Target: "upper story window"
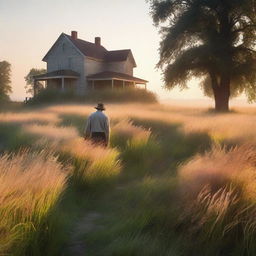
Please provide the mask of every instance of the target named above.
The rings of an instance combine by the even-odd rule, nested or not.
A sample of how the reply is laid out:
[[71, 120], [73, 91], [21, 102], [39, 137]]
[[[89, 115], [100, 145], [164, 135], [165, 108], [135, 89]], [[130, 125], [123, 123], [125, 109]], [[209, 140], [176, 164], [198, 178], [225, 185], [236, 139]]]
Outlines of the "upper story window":
[[64, 54], [66, 51], [66, 44], [64, 42], [62, 45], [62, 50]]
[[72, 58], [70, 56], [68, 59], [68, 68], [71, 69], [72, 69]]

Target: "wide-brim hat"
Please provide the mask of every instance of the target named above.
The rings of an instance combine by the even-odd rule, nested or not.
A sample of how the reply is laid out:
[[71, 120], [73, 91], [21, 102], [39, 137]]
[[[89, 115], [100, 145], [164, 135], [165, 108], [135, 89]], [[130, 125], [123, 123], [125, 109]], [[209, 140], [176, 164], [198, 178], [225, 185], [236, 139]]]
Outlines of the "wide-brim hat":
[[100, 110], [105, 110], [104, 104], [102, 103], [98, 103], [98, 104], [95, 108], [95, 109]]

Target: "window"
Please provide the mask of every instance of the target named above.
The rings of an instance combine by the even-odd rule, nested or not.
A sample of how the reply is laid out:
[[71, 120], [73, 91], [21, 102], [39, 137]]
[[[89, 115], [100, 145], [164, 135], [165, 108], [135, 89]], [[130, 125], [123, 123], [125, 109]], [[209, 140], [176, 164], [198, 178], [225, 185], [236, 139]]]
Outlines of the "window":
[[66, 44], [64, 42], [62, 45], [62, 50], [64, 54], [66, 50]]
[[72, 69], [72, 58], [70, 56], [68, 59], [68, 68], [71, 69]]

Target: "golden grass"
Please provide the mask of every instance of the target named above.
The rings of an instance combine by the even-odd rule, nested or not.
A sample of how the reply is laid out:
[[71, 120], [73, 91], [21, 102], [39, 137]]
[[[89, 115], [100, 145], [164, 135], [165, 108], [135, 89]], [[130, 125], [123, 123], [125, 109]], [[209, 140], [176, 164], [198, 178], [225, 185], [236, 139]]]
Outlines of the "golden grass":
[[[145, 119], [164, 122], [168, 124], [181, 124], [181, 131], [186, 134], [195, 133], [206, 133], [216, 142], [222, 142], [226, 140], [228, 141], [242, 143], [247, 142], [256, 143], [254, 132], [256, 129], [256, 110], [253, 108], [247, 108], [245, 107], [235, 108], [235, 113], [220, 114], [208, 113], [206, 107], [185, 107], [168, 105], [154, 104], [126, 104], [122, 105], [118, 104], [114, 104], [110, 105], [107, 105], [107, 113], [111, 119], [133, 119], [131, 118]], [[46, 112], [57, 114], [73, 114], [86, 116], [94, 110], [92, 106], [80, 105], [64, 105], [60, 106], [52, 106], [45, 109]]]
[[147, 142], [151, 135], [151, 131], [148, 129], [143, 128], [145, 127], [134, 125], [132, 121], [128, 119], [122, 119], [114, 125], [112, 129], [112, 131], [114, 134], [114, 135], [124, 139], [128, 140], [128, 143], [134, 143]]
[[12, 255], [22, 255], [22, 250], [27, 246], [27, 242], [32, 239], [35, 234], [40, 232], [41, 226], [50, 211], [56, 203], [64, 189], [67, 174], [67, 170], [60, 164], [52, 154], [43, 151], [39, 153], [21, 152], [17, 155], [9, 154], [5, 154], [0, 157], [0, 216], [0, 254], [9, 253]]
[[119, 153], [116, 149], [112, 148], [107, 148], [93, 145], [91, 142], [80, 137], [73, 140], [69, 140], [59, 144], [57, 149], [63, 153], [69, 156], [73, 159], [75, 167], [73, 171], [73, 177], [74, 181], [79, 183], [83, 185], [93, 184], [97, 182], [102, 179], [107, 180], [116, 177], [120, 173], [121, 167], [119, 160]]
[[[216, 142], [228, 141], [241, 143], [248, 142], [255, 143], [256, 141], [254, 134], [256, 127], [256, 112], [255, 108], [242, 107], [233, 109], [237, 112], [228, 114], [219, 114], [207, 113], [207, 108], [203, 107], [183, 107], [174, 105], [148, 104], [111, 104], [107, 106], [107, 113], [112, 120], [126, 120], [134, 118], [151, 120], [164, 122], [168, 124], [181, 124], [180, 130], [186, 134], [202, 132], [206, 133]], [[93, 106], [83, 105], [59, 105], [57, 106], [51, 106], [35, 111], [29, 111], [17, 113], [0, 113], [0, 122], [16, 123], [23, 124], [39, 123], [42, 122], [57, 125], [61, 120], [59, 115], [66, 114], [71, 114], [83, 116], [87, 116], [94, 110]], [[118, 126], [114, 127], [122, 132]]]
[[66, 155], [70, 161], [72, 159], [74, 166], [72, 175], [75, 180], [85, 184], [92, 183], [101, 178], [110, 178], [118, 175], [121, 167], [118, 159], [119, 157], [119, 153], [116, 149], [103, 147], [94, 145], [89, 141], [79, 136], [77, 130], [73, 127], [61, 127], [48, 124], [49, 125], [28, 124], [23, 126], [23, 130], [27, 133], [39, 136], [39, 139], [33, 144], [44, 148], [47, 150], [53, 151]]
[[[255, 217], [256, 211], [254, 206], [256, 198], [256, 151], [255, 147], [256, 111], [252, 109], [247, 113], [245, 108], [237, 109], [237, 113], [223, 114], [208, 113], [206, 108], [196, 107], [192, 108], [155, 104], [122, 104], [107, 105], [107, 115], [116, 123], [112, 127], [112, 139], [116, 138], [118, 146], [123, 139], [125, 147], [123, 155], [128, 167], [129, 160], [134, 168], [137, 162], [140, 169], [149, 169], [151, 165], [143, 165], [139, 162], [153, 159], [159, 152], [157, 145], [152, 145], [148, 142], [152, 132], [142, 127], [133, 125], [132, 118], [145, 119], [151, 121], [159, 121], [163, 125], [181, 124], [180, 131], [185, 134], [197, 133], [202, 132], [208, 134], [216, 145], [210, 152], [196, 156], [181, 166], [178, 175], [179, 180], [180, 196], [184, 202], [185, 218], [192, 218], [193, 229], [205, 227], [205, 234], [212, 236], [218, 226], [219, 232], [216, 237], [220, 237], [227, 232], [242, 223], [246, 223], [243, 231], [248, 237], [256, 231]], [[46, 107], [37, 111], [0, 114], [0, 122], [20, 124], [26, 133], [37, 135], [40, 139], [35, 141], [35, 145], [46, 148], [44, 152], [38, 153], [24, 152], [17, 155], [3, 155], [0, 159], [0, 214], [5, 217], [0, 220], [0, 254], [8, 252], [9, 248], [17, 248], [21, 241], [24, 247], [28, 238], [40, 229], [41, 222], [47, 215], [58, 199], [65, 186], [67, 173], [77, 182], [87, 185], [104, 184], [113, 177], [117, 177], [121, 170], [120, 155], [119, 149], [98, 147], [83, 139], [75, 128], [59, 126], [62, 114], [86, 116], [94, 110], [92, 106], [80, 105], [61, 105]], [[68, 159], [74, 168], [69, 173], [48, 151], [60, 153], [64, 160]], [[236, 147], [230, 150], [218, 146], [220, 142], [228, 141], [246, 145]], [[136, 175], [140, 171], [135, 168]]]
[[38, 110], [39, 111], [34, 111], [20, 112], [16, 113], [10, 112], [0, 113], [0, 122], [3, 123], [15, 123], [19, 124], [32, 123], [57, 123], [60, 121], [59, 120], [58, 116], [54, 113], [42, 111]]
[[[255, 244], [256, 224], [255, 220], [256, 214], [256, 208], [255, 204], [256, 198], [256, 150], [255, 146], [243, 145], [229, 150], [215, 147], [209, 152], [203, 155], [198, 155], [182, 166], [179, 171], [179, 178], [180, 182], [179, 186], [182, 205], [182, 212], [180, 216], [181, 221], [187, 223], [186, 232], [192, 236], [197, 235], [201, 241], [206, 241], [210, 244], [215, 244], [218, 248], [221, 243], [225, 246], [230, 243], [238, 243], [240, 248], [244, 251], [247, 250], [254, 255], [255, 249]], [[238, 232], [242, 236], [237, 236]]]
[[218, 147], [214, 147], [212, 151], [208, 152], [203, 155], [198, 155], [182, 166], [179, 171], [179, 175], [181, 182], [181, 186], [186, 194], [193, 197], [199, 193], [205, 186], [209, 186], [212, 191], [214, 192], [227, 185], [233, 185], [240, 188], [238, 189], [242, 192], [244, 198], [256, 200], [256, 148], [248, 145], [242, 145], [244, 146], [236, 147], [230, 150]]
[[76, 129], [73, 127], [61, 127], [53, 125], [47, 124], [49, 125], [29, 124], [25, 124], [27, 125], [23, 125], [23, 130], [28, 133], [30, 134], [37, 135], [46, 139], [47, 140], [56, 142], [64, 140], [70, 140], [75, 139], [78, 137], [78, 133]]

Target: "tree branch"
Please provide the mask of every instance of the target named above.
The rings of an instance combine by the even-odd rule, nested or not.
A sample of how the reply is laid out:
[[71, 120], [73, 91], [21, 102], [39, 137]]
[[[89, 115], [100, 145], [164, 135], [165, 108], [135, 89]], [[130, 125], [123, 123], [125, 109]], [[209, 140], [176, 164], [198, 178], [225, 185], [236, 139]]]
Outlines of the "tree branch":
[[256, 30], [256, 24], [249, 24], [247, 25], [242, 28], [237, 29], [232, 32], [235, 33], [244, 32], [246, 29], [251, 28], [255, 28]]

